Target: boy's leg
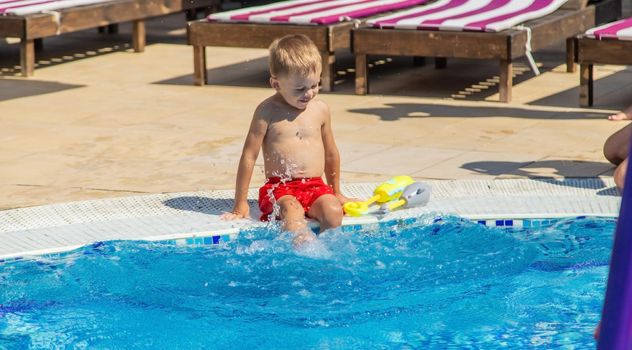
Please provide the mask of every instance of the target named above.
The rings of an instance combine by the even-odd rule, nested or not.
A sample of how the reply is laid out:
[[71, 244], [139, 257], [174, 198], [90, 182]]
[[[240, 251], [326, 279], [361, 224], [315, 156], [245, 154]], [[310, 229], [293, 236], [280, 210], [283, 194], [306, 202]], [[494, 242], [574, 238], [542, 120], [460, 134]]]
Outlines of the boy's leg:
[[632, 124], [628, 124], [628, 125], [616, 132], [607, 139], [604, 145], [604, 156], [612, 163], [616, 165], [620, 164], [622, 161], [628, 157], [628, 148], [632, 131]]
[[338, 227], [342, 224], [343, 211], [342, 206], [337, 197], [331, 194], [324, 194], [315, 200], [307, 214], [311, 217], [319, 221], [320, 225], [320, 232], [330, 228]]
[[305, 242], [311, 241], [315, 239], [315, 235], [307, 226], [304, 209], [298, 200], [294, 196], [286, 195], [279, 198], [277, 202], [280, 208], [280, 215], [283, 222], [283, 229], [292, 232], [295, 236], [293, 242], [295, 246], [298, 246]]

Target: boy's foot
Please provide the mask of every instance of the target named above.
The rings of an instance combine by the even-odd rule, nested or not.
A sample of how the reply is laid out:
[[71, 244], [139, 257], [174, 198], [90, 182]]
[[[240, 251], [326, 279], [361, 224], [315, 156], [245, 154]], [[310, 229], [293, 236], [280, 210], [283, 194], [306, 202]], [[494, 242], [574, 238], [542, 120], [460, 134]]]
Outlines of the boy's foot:
[[293, 239], [293, 244], [294, 248], [298, 248], [306, 244], [314, 241], [318, 239], [317, 238], [315, 234], [308, 229], [306, 231], [298, 233], [296, 233]]

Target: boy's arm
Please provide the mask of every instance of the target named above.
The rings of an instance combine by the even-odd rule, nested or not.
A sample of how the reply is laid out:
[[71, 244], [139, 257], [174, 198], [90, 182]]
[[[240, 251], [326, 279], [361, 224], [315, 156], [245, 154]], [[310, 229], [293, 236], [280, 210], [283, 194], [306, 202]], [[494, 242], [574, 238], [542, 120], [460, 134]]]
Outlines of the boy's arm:
[[222, 217], [229, 220], [249, 217], [249, 207], [247, 201], [247, 194], [255, 163], [262, 145], [267, 129], [268, 124], [267, 120], [263, 118], [258, 108], [253, 117], [248, 134], [246, 138], [239, 163], [236, 180], [235, 199], [234, 207], [231, 213], [227, 213]]
[[331, 115], [328, 106], [324, 105], [324, 113], [325, 115], [321, 133], [322, 133], [325, 157], [325, 175], [327, 183], [331, 186], [336, 196], [343, 204], [350, 200], [342, 194], [340, 186], [340, 158], [339, 151], [336, 145], [331, 125]]

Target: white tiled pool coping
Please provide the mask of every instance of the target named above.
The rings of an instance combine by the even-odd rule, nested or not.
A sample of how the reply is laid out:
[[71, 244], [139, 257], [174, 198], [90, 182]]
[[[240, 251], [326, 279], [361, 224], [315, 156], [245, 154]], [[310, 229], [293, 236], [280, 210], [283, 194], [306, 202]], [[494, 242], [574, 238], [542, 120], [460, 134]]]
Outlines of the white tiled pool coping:
[[[232, 208], [233, 190], [174, 193], [67, 203], [0, 211], [0, 259], [4, 259], [69, 251], [94, 242], [113, 240], [175, 240], [204, 243], [217, 243], [218, 239], [237, 235], [240, 230], [262, 224], [254, 220], [222, 221], [218, 215]], [[367, 224], [415, 217], [430, 213], [441, 215], [456, 215], [486, 224], [510, 225], [515, 220], [521, 227], [522, 219], [549, 219], [581, 216], [618, 217], [620, 198], [611, 178], [584, 178], [580, 179], [529, 179], [424, 181], [432, 186], [432, 195], [428, 206], [397, 211], [380, 217], [370, 216], [357, 218], [345, 217], [343, 225]], [[377, 184], [343, 184], [343, 192], [350, 197], [368, 198]], [[250, 189], [251, 215], [257, 218], [259, 213], [255, 203], [257, 189]]]

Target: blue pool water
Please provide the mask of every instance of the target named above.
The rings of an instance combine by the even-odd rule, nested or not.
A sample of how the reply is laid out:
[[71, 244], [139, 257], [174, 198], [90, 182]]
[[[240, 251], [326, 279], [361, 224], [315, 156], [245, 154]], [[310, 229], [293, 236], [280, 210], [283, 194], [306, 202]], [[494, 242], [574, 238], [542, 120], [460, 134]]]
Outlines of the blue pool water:
[[601, 309], [615, 221], [608, 219], [585, 219], [563, 220], [543, 229], [494, 229], [452, 217], [435, 222], [430, 218], [409, 226], [349, 233], [329, 232], [322, 235], [318, 244], [303, 251], [292, 250], [290, 237], [272, 229], [249, 231], [233, 241], [210, 247], [184, 247], [166, 243], [118, 242], [99, 243], [59, 257], [3, 263], [0, 267], [0, 348], [180, 349], [299, 349], [438, 349], [555, 348], [582, 349], [595, 347], [591, 336]]

